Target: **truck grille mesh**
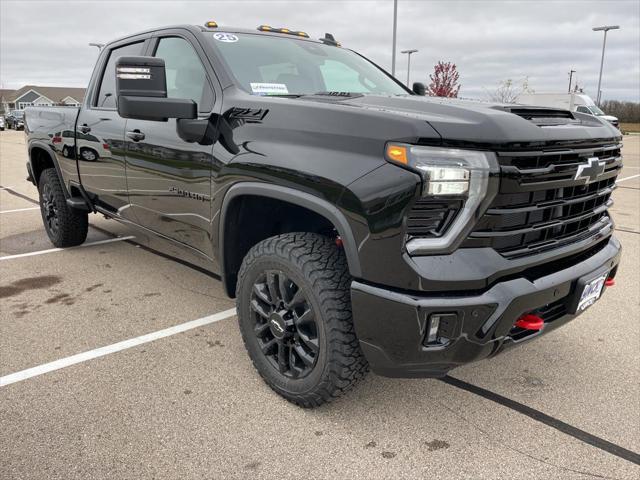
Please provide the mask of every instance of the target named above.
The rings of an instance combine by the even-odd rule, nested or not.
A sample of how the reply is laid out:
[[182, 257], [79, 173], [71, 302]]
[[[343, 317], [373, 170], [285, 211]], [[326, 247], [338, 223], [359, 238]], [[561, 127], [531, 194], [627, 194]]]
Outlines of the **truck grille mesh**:
[[[607, 211], [612, 202], [610, 198], [615, 185], [615, 180], [622, 167], [620, 144], [581, 149], [565, 150], [558, 152], [499, 152], [498, 157], [501, 167], [501, 180], [500, 189], [488, 210], [481, 218], [463, 245], [469, 247], [491, 247], [509, 259], [539, 253], [590, 238], [612, 228], [612, 223]], [[596, 157], [605, 162], [605, 171], [591, 182], [585, 185], [584, 180], [575, 180], [579, 166], [585, 164], [587, 159]]]

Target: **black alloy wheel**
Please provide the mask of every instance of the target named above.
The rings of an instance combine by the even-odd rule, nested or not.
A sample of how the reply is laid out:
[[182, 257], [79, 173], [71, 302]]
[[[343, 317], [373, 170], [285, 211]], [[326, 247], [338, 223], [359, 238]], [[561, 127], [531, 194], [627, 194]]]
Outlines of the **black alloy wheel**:
[[318, 328], [312, 305], [306, 297], [303, 290], [281, 270], [267, 270], [254, 282], [251, 298], [251, 308], [254, 324], [254, 329], [260, 348], [272, 366], [285, 376], [293, 378], [303, 378], [311, 372], [316, 363], [319, 349]]
[[331, 237], [309, 232], [293, 232], [268, 238], [254, 245], [245, 256], [238, 274], [236, 298], [239, 325], [243, 340], [254, 366], [267, 385], [287, 400], [305, 408], [314, 408], [331, 401], [347, 392], [365, 376], [368, 370], [368, 364], [362, 353], [356, 334], [351, 311], [350, 290], [351, 278], [344, 252]]
[[56, 202], [56, 199], [50, 184], [46, 183], [43, 186], [41, 194], [41, 200], [42, 204], [41, 206], [43, 219], [45, 224], [45, 227], [50, 235], [56, 237], [59, 231], [59, 218], [58, 213], [59, 207]]
[[80, 245], [85, 241], [88, 231], [88, 212], [70, 207], [67, 203], [65, 194], [61, 183], [54, 168], [47, 168], [41, 172], [38, 181], [38, 185], [41, 215], [46, 232], [53, 245], [60, 248], [70, 247]]

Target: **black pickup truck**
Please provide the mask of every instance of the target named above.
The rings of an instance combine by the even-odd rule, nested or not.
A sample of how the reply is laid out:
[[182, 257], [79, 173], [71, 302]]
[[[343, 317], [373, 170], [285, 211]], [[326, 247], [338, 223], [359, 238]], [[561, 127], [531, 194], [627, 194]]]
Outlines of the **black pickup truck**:
[[315, 41], [303, 32], [260, 25], [256, 30], [220, 27], [209, 21], [204, 27], [176, 26], [147, 31], [106, 44], [100, 55], [81, 108], [29, 108], [26, 113], [29, 179], [38, 187], [44, 226], [53, 244], [61, 248], [80, 244], [86, 239], [89, 212], [102, 214], [138, 228], [141, 236], [161, 240], [179, 257], [219, 275], [229, 296], [236, 299], [240, 330], [252, 362], [270, 387], [289, 400], [306, 408], [323, 404], [351, 388], [370, 368], [381, 375], [403, 377], [441, 377], [456, 366], [496, 355], [506, 349], [545, 334], [575, 318], [613, 284], [621, 251], [608, 210], [615, 180], [622, 167], [620, 131], [593, 116], [561, 110], [428, 98], [418, 83], [411, 91], [371, 61], [340, 45], [330, 33]]

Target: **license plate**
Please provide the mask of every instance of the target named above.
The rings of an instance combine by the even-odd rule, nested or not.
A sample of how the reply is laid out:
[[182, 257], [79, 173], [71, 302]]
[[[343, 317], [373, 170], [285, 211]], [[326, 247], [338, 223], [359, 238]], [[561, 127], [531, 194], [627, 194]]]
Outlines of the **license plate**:
[[577, 312], [582, 312], [594, 303], [600, 298], [605, 282], [608, 277], [608, 273], [606, 273], [588, 282], [584, 287], [578, 303]]

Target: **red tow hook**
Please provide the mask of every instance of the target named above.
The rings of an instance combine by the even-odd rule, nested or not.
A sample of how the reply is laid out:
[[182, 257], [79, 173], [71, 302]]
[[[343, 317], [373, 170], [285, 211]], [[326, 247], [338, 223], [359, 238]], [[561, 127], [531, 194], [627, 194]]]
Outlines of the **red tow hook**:
[[607, 287], [611, 287], [615, 285], [615, 279], [613, 278], [607, 278], [607, 280], [605, 282], [605, 286]]
[[514, 326], [527, 330], [538, 331], [542, 329], [544, 325], [544, 320], [540, 317], [536, 315], [530, 314], [526, 314], [521, 317], [515, 322]]

